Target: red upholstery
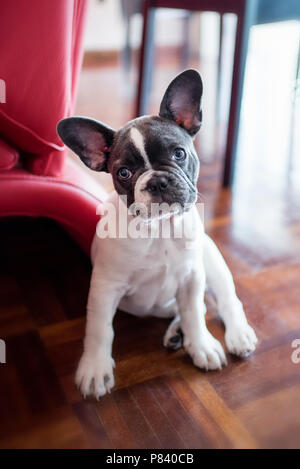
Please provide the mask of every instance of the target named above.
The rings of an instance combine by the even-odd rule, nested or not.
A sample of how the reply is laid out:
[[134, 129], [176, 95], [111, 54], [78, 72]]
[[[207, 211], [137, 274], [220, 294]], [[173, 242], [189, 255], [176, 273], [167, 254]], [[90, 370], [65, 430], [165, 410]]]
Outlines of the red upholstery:
[[0, 172], [0, 216], [39, 216], [51, 218], [59, 222], [74, 238], [87, 254], [90, 250], [90, 246], [99, 217], [96, 213], [100, 200], [104, 198], [104, 193], [100, 185], [86, 173], [74, 162], [68, 158], [64, 167], [63, 173], [58, 177], [32, 175], [23, 169], [17, 168], [10, 171]]
[[[97, 189], [93, 180], [78, 165], [66, 160], [66, 151], [56, 132], [57, 122], [62, 118], [72, 114], [82, 56], [82, 40], [88, 0], [10, 0], [0, 4], [0, 49], [0, 78], [5, 81], [6, 89], [5, 103], [0, 102], [0, 135], [11, 147], [1, 141], [0, 148], [0, 216], [15, 215], [43, 216], [50, 217], [62, 223], [88, 253], [97, 220], [96, 210], [101, 194], [101, 188]], [[19, 152], [21, 156], [21, 168], [14, 168]]]
[[16, 166], [19, 160], [19, 154], [17, 150], [16, 150], [5, 142], [5, 141], [0, 138], [0, 171], [7, 170], [9, 170]]
[[28, 157], [28, 164], [32, 172], [37, 174], [58, 175], [62, 170], [64, 159], [64, 147], [56, 133], [56, 123], [62, 118], [72, 113], [82, 55], [82, 32], [88, 2], [84, 0], [33, 0], [29, 2], [22, 0], [11, 0], [0, 3], [0, 44], [5, 45], [0, 52], [1, 78], [6, 84], [6, 103], [0, 103], [0, 133], [22, 151], [40, 156]]

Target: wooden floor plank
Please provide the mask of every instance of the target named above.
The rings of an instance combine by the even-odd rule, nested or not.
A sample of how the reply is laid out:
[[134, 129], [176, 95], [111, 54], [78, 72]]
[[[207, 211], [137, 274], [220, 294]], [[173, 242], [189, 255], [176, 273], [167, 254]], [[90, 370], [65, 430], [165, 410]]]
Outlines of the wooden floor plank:
[[188, 412], [185, 409], [177, 397], [175, 392], [169, 387], [164, 377], [159, 377], [147, 382], [156, 398], [160, 403], [161, 407], [166, 414], [172, 416], [172, 421], [176, 430], [184, 441], [184, 444], [189, 448], [211, 448], [211, 443], [206, 434], [201, 426], [197, 425], [192, 415]]
[[168, 418], [168, 414], [164, 412], [159, 401], [156, 398], [146, 382], [140, 383], [130, 388], [131, 393], [153, 430], [160, 442], [162, 447], [166, 449], [171, 448], [175, 449], [178, 448], [184, 448], [185, 446], [184, 442], [177, 431], [172, 422]]
[[73, 404], [72, 408], [80, 423], [83, 431], [88, 441], [88, 447], [95, 449], [107, 449], [112, 448], [112, 444], [102, 423], [100, 420], [98, 415], [93, 404], [86, 401]]
[[113, 395], [114, 400], [122, 416], [134, 439], [137, 443], [137, 448], [161, 448], [161, 445], [152, 428], [131, 394], [129, 389], [122, 389], [114, 392]]
[[255, 439], [246, 429], [227, 406], [207, 380], [204, 378], [200, 379], [195, 370], [185, 370], [181, 372], [184, 378], [202, 403], [230, 440], [232, 444], [235, 448], [247, 448], [251, 449], [258, 448], [259, 444]]
[[[179, 372], [173, 375], [170, 374], [165, 377], [169, 387], [175, 392], [184, 408], [187, 413], [192, 416], [197, 423], [197, 426], [203, 430], [214, 448], [231, 448], [232, 444], [223, 430], [214, 419], [213, 417], [206, 408], [188, 384], [183, 378]], [[198, 379], [202, 379], [199, 374]]]
[[298, 410], [299, 406], [300, 384], [281, 390], [267, 395], [253, 401], [247, 402], [236, 410], [235, 412], [239, 420], [248, 427], [252, 434], [254, 434], [264, 448], [284, 448], [286, 449], [299, 448], [300, 444], [300, 422]]
[[136, 448], [138, 444], [133, 435], [130, 431], [125, 421], [122, 416], [118, 407], [111, 395], [106, 395], [98, 402], [96, 406], [96, 410], [104, 427], [105, 428], [114, 448], [125, 449]]
[[10, 337], [7, 343], [7, 360], [12, 362], [16, 369], [21, 386], [29, 407], [33, 413], [40, 413], [56, 407], [63, 406], [66, 402], [64, 394], [60, 386], [55, 370], [48, 359], [46, 350], [37, 332], [32, 331], [20, 336]]

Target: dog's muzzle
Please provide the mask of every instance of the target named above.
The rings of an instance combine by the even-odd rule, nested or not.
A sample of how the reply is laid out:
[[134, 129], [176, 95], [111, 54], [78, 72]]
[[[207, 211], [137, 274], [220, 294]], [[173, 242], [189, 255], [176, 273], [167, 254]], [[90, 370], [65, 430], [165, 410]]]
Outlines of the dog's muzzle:
[[182, 176], [180, 171], [173, 170], [173, 168], [165, 168], [168, 170], [155, 170], [151, 169], [143, 173], [136, 182], [135, 189], [135, 201], [132, 213], [139, 215], [144, 219], [151, 217], [150, 212], [152, 213], [152, 218], [154, 213], [158, 213], [164, 217], [170, 215], [181, 212], [186, 209], [186, 205], [196, 202], [195, 190], [191, 182], [189, 185], [184, 172]]

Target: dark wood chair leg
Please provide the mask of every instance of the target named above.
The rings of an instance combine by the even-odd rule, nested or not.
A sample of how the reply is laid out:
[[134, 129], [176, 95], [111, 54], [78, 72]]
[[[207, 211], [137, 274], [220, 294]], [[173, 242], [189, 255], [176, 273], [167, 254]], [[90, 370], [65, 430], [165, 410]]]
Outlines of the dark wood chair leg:
[[147, 113], [149, 96], [151, 88], [152, 78], [154, 46], [154, 31], [155, 9], [151, 7], [151, 0], [145, 0], [144, 5], [144, 20], [142, 40], [139, 61], [139, 72], [137, 96], [136, 102], [135, 117], [138, 117]]
[[220, 104], [221, 96], [222, 76], [222, 72], [221, 67], [222, 63], [223, 45], [223, 35], [224, 19], [224, 15], [220, 13], [219, 18], [219, 50], [218, 54], [217, 75], [217, 80], [216, 101], [216, 111], [217, 121], [218, 123], [221, 119], [221, 113]]
[[254, 24], [257, 11], [258, 0], [246, 0], [241, 3], [241, 11], [238, 13], [234, 61], [232, 83], [227, 139], [225, 154], [225, 159], [223, 177], [223, 187], [232, 186], [234, 169], [236, 157], [240, 116], [244, 77], [247, 54], [250, 27]]

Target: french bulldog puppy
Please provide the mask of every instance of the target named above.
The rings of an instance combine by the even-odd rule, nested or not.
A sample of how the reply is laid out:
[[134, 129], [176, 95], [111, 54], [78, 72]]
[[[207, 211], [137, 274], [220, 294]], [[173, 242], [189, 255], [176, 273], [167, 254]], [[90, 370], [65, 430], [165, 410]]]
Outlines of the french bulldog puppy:
[[[203, 86], [199, 73], [194, 70], [187, 70], [176, 77], [169, 85], [162, 100], [158, 116], [145, 116], [133, 120], [117, 131], [95, 120], [83, 117], [73, 117], [64, 119], [58, 123], [58, 133], [64, 143], [74, 151], [88, 167], [96, 171], [106, 171], [112, 175], [115, 190], [108, 198], [103, 207], [113, 207], [119, 221], [120, 209], [128, 224], [139, 221], [141, 231], [151, 229], [151, 236], [120, 236], [114, 228], [106, 237], [98, 236], [96, 231], [91, 250], [93, 266], [87, 309], [87, 319], [84, 349], [76, 374], [76, 383], [84, 396], [92, 395], [98, 398], [110, 391], [114, 384], [112, 349], [114, 334], [112, 323], [117, 308], [138, 316], [152, 315], [173, 318], [162, 341], [166, 347], [177, 348], [183, 345], [197, 367], [206, 370], [220, 369], [227, 363], [223, 348], [206, 327], [204, 296], [206, 284], [213, 292], [217, 301], [219, 313], [225, 325], [225, 342], [230, 353], [244, 357], [254, 351], [257, 340], [255, 333], [248, 323], [241, 302], [237, 297], [231, 273], [215, 244], [204, 232], [203, 226], [196, 204], [198, 192], [196, 187], [199, 170], [199, 160], [193, 144], [193, 138], [200, 129], [202, 120], [201, 102]], [[161, 236], [161, 223], [166, 219], [174, 229], [185, 227], [181, 236]], [[164, 211], [151, 215], [152, 204], [164, 204]]]

